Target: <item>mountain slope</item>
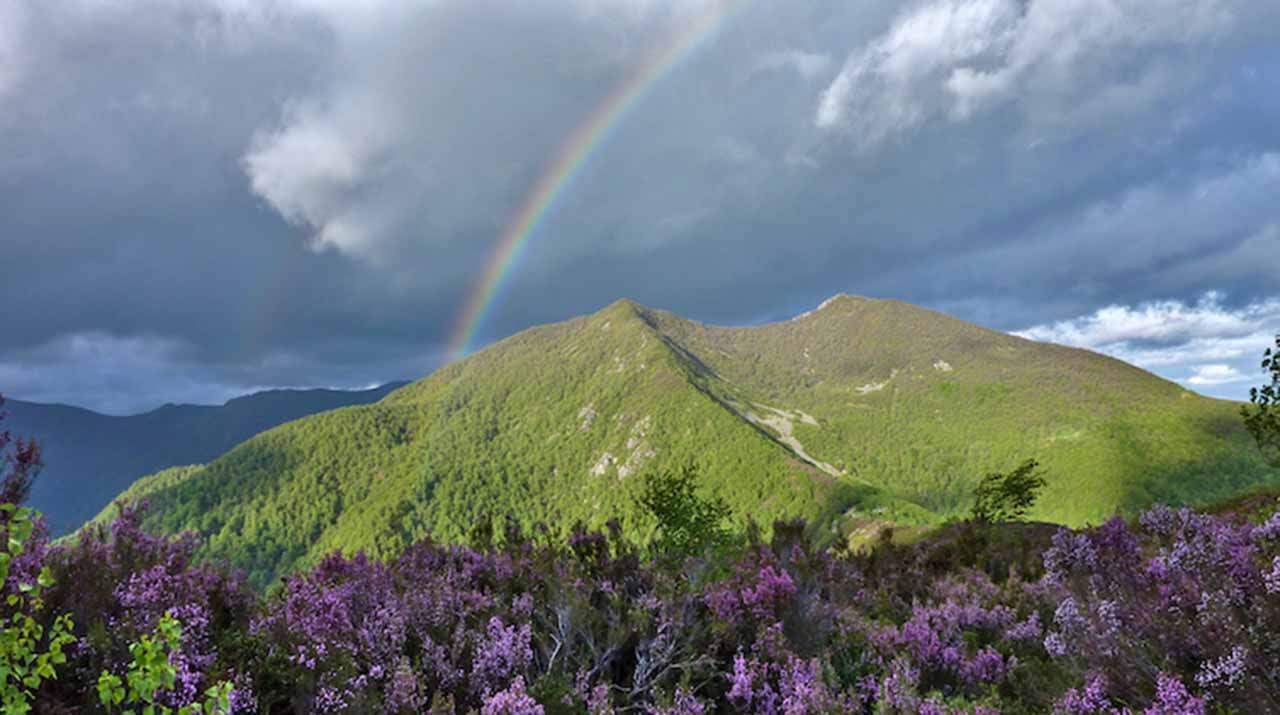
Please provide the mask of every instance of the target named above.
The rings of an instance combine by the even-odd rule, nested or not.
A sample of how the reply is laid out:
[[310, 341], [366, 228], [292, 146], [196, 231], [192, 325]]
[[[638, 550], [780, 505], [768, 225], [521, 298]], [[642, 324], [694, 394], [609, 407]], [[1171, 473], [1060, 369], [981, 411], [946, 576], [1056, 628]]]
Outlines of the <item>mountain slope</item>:
[[249, 437], [277, 425], [315, 413], [347, 405], [374, 402], [403, 383], [393, 383], [375, 389], [358, 391], [325, 390], [271, 390], [236, 398], [220, 406], [168, 405], [143, 414], [117, 417], [65, 405], [6, 400], [2, 409], [6, 412], [5, 429], [40, 441], [47, 466], [36, 481], [29, 503], [44, 513], [55, 533], [77, 527], [105, 506], [122, 490], [139, 477], [167, 467], [211, 460]]
[[728, 384], [756, 399], [802, 409], [817, 418], [822, 427], [798, 423], [794, 431], [802, 442], [836, 466], [940, 514], [951, 514], [966, 507], [970, 488], [982, 473], [1009, 469], [1025, 458], [1037, 456], [1050, 472], [1050, 483], [1032, 516], [1077, 525], [1158, 501], [1184, 502], [1220, 499], [1269, 474], [1243, 431], [1236, 403], [1206, 398], [1128, 364], [1089, 351], [1031, 341], [979, 327], [905, 303], [838, 296], [818, 310], [789, 321], [755, 328], [713, 328], [656, 312], [659, 328], [696, 354]]
[[906, 304], [841, 296], [792, 321], [748, 328], [714, 328], [621, 300], [594, 315], [526, 331], [392, 393], [376, 404], [330, 411], [262, 433], [209, 464], [140, 482], [131, 493], [147, 493], [155, 507], [149, 521], [165, 529], [194, 528], [210, 537], [208, 554], [244, 566], [260, 584], [339, 547], [387, 555], [422, 537], [462, 540], [482, 516], [510, 514], [525, 527], [544, 522], [561, 529], [578, 519], [593, 523], [621, 514], [633, 530], [645, 527], [629, 507], [643, 471], [694, 462], [708, 490], [724, 498], [736, 513], [761, 520], [802, 515], [825, 529], [870, 518], [923, 523], [963, 512], [971, 487], [985, 472], [1010, 468], [1027, 457], [1038, 457], [1048, 470], [1049, 486], [1032, 517], [1078, 525], [1158, 500], [1179, 502], [1217, 499], [1271, 478], [1239, 424], [1233, 403], [1204, 398], [1126, 364], [1090, 352], [1022, 340]]

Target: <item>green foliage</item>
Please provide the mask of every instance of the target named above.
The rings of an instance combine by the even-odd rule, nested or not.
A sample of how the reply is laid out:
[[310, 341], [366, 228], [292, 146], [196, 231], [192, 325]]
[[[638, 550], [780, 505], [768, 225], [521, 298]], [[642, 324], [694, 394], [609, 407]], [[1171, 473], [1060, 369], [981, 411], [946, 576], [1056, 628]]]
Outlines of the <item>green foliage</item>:
[[144, 636], [128, 647], [132, 658], [124, 679], [107, 671], [101, 672], [97, 685], [100, 703], [111, 713], [124, 706], [120, 711], [129, 715], [170, 715], [225, 714], [230, 712], [231, 683], [223, 681], [205, 691], [204, 700], [200, 703], [173, 708], [157, 704], [157, 697], [164, 691], [174, 689], [178, 672], [171, 662], [171, 657], [181, 646], [182, 630], [180, 622], [169, 613], [159, 620], [154, 634]]
[[975, 489], [971, 517], [973, 521], [985, 524], [1021, 520], [1036, 501], [1041, 491], [1047, 483], [1043, 473], [1038, 471], [1039, 463], [1036, 459], [1028, 459], [1013, 470], [1005, 473], [991, 473], [983, 477]]
[[1240, 406], [1246, 428], [1254, 438], [1260, 450], [1274, 466], [1280, 467], [1280, 335], [1276, 335], [1275, 350], [1266, 349], [1260, 367], [1270, 375], [1270, 383], [1250, 389], [1250, 399], [1252, 410], [1249, 405]]
[[44, 607], [42, 592], [54, 584], [47, 567], [42, 568], [34, 581], [11, 583], [10, 578], [15, 560], [23, 554], [33, 529], [32, 510], [9, 503], [0, 504], [0, 536], [4, 537], [0, 552], [0, 593], [6, 594], [0, 622], [0, 705], [6, 715], [16, 715], [30, 711], [35, 692], [44, 681], [56, 678], [56, 666], [67, 662], [63, 649], [73, 641], [71, 618], [65, 614], [57, 616], [47, 630], [42, 624]]
[[264, 432], [205, 466], [181, 468], [138, 482], [125, 496], [151, 501], [146, 527], [172, 533], [191, 528], [207, 539], [203, 555], [244, 569], [259, 588], [336, 550], [384, 558], [425, 537], [452, 543], [465, 541], [477, 519], [509, 516], [526, 532], [541, 523], [562, 537], [576, 521], [595, 529], [616, 516], [633, 539], [646, 539], [641, 476], [697, 464], [698, 490], [761, 524], [805, 517], [819, 542], [832, 543], [875, 523], [934, 524], [967, 515], [979, 479], [1035, 452], [1049, 475], [1040, 498], [1025, 517], [1079, 526], [1156, 503], [1207, 503], [1280, 478], [1258, 455], [1232, 403], [1204, 398], [1146, 372], [1095, 353], [1022, 340], [901, 303], [841, 297], [807, 317], [748, 329], [707, 326], [623, 301], [590, 316], [525, 331], [395, 392], [378, 403], [322, 413]]
[[728, 505], [718, 498], [705, 498], [698, 495], [699, 479], [697, 469], [692, 465], [685, 465], [677, 471], [670, 470], [648, 474], [638, 502], [656, 521], [658, 535], [654, 545], [660, 553], [681, 557], [697, 553], [726, 541], [728, 533], [724, 525], [731, 513]]
[[270, 390], [234, 399], [221, 406], [169, 405], [140, 415], [110, 416], [67, 406], [14, 401], [6, 403], [7, 422], [14, 429], [39, 439], [50, 464], [32, 490], [27, 504], [42, 512], [53, 535], [68, 533], [92, 517], [137, 478], [170, 466], [210, 461], [256, 433], [308, 415], [353, 404], [364, 404], [376, 401], [403, 383], [396, 383], [365, 391], [325, 390]]

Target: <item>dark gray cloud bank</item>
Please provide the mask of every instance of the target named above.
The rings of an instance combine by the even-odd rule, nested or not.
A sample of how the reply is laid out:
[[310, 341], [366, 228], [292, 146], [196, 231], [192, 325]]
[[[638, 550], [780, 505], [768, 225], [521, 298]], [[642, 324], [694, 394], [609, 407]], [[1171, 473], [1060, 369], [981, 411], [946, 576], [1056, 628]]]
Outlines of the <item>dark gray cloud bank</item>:
[[[1240, 398], [1261, 376], [1255, 363], [1280, 323], [1280, 10], [1274, 0], [739, 0], [716, 33], [636, 102], [547, 216], [481, 333], [485, 339], [592, 310], [622, 295], [710, 322], [740, 324], [785, 317], [840, 291], [914, 301], [993, 327], [1111, 352], [1208, 394]], [[441, 360], [450, 328], [500, 231], [567, 136], [627, 77], [716, 0], [440, 0], [431, 3], [214, 0], [11, 0], [0, 4], [0, 297], [0, 391], [25, 399], [64, 401], [118, 413], [170, 401], [217, 401], [260, 386], [355, 386], [426, 373]]]

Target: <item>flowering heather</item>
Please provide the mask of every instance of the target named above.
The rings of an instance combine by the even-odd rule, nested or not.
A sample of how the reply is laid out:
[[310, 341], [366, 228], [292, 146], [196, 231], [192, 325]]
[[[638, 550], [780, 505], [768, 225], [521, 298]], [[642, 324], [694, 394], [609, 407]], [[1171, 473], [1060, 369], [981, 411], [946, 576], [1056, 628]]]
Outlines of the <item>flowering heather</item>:
[[[239, 577], [194, 559], [198, 543], [189, 535], [161, 539], [141, 531], [137, 511], [126, 509], [111, 527], [88, 531], [72, 543], [49, 545], [37, 531], [24, 572], [47, 564], [54, 578], [41, 617], [71, 614], [77, 636], [57, 677], [39, 686], [38, 712], [94, 711], [93, 681], [101, 671], [124, 672], [129, 645], [169, 613], [183, 624], [181, 648], [170, 656], [177, 680], [160, 698], [170, 708], [191, 704], [214, 683], [231, 682], [233, 710], [245, 713], [680, 713], [1120, 713], [1168, 714], [1280, 712], [1280, 602], [1275, 598], [1280, 548], [1280, 515], [1256, 522], [1158, 506], [1131, 523], [1118, 519], [1084, 532], [1027, 525], [953, 524], [911, 546], [883, 543], [865, 554], [839, 555], [811, 547], [798, 524], [779, 524], [772, 539], [723, 544], [681, 559], [649, 557], [614, 528], [600, 534], [578, 528], [565, 543], [508, 532], [501, 544], [475, 548], [420, 542], [389, 561], [334, 554], [262, 595], [251, 592]], [[1001, 545], [1009, 533], [1019, 548]]]

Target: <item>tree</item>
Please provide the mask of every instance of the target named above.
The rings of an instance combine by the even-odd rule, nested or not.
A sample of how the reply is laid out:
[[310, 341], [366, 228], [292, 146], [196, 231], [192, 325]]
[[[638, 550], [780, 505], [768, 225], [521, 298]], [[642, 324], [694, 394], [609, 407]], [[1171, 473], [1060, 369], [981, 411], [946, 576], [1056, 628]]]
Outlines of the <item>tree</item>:
[[8, 431], [0, 431], [0, 708], [6, 715], [30, 712], [35, 693], [43, 682], [57, 678], [55, 666], [66, 663], [64, 648], [74, 641], [72, 620], [68, 614], [57, 615], [49, 624], [46, 617], [43, 593], [54, 584], [49, 568], [41, 564], [44, 537], [35, 512], [20, 505], [28, 496], [32, 483], [42, 464], [38, 445], [34, 440], [14, 439]]
[[1038, 471], [1039, 463], [1034, 459], [1028, 459], [1009, 473], [992, 473], [985, 476], [974, 490], [974, 503], [970, 517], [974, 522], [987, 523], [1020, 520], [1035, 502], [1046, 483], [1042, 472]]
[[1264, 351], [1261, 369], [1270, 375], [1270, 383], [1250, 389], [1250, 401], [1252, 405], [1243, 405], [1241, 411], [1245, 425], [1256, 441], [1260, 450], [1272, 465], [1280, 467], [1280, 335], [1276, 335], [1275, 349], [1269, 348]]
[[689, 555], [723, 542], [727, 535], [723, 523], [730, 514], [730, 508], [719, 498], [703, 498], [697, 494], [697, 468], [688, 464], [677, 471], [664, 471], [648, 475], [638, 503], [656, 519], [658, 527], [658, 539], [656, 545], [659, 551], [676, 556]]
[[3, 518], [4, 529], [0, 536], [0, 595], [4, 596], [0, 609], [0, 709], [7, 715], [20, 715], [31, 711], [35, 693], [44, 682], [58, 677], [54, 666], [66, 663], [64, 648], [74, 641], [72, 620], [68, 614], [58, 615], [50, 625], [45, 625], [43, 593], [54, 584], [48, 566], [41, 567], [37, 574], [22, 574], [17, 562], [27, 548], [33, 531], [32, 510], [7, 503], [0, 503], [0, 514]]
[[[41, 451], [37, 442], [19, 437], [14, 438], [9, 431], [3, 429], [0, 433], [0, 503], [21, 505], [29, 495], [32, 484], [42, 466]], [[4, 417], [3, 406], [4, 400], [0, 395], [0, 422]]]

